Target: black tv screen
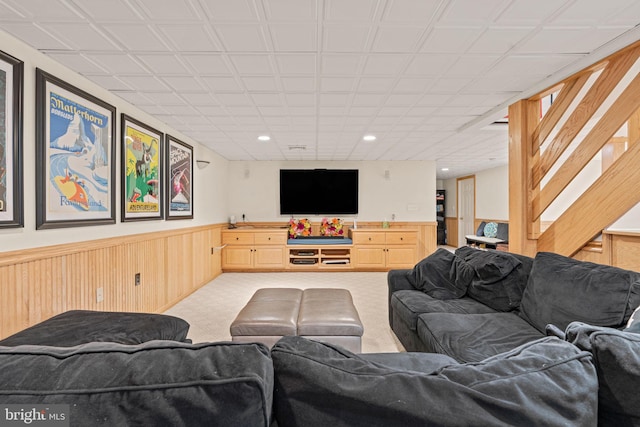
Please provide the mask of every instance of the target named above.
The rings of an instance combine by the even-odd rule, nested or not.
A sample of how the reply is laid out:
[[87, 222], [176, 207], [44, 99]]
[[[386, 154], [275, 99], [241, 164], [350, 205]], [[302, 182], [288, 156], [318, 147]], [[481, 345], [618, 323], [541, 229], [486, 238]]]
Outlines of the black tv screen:
[[358, 170], [348, 169], [280, 169], [280, 214], [285, 215], [341, 215], [358, 213]]

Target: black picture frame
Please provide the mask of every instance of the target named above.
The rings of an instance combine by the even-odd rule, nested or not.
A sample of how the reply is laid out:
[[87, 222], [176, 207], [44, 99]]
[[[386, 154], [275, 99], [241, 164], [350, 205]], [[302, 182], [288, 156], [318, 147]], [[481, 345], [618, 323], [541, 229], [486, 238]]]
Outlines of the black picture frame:
[[165, 163], [164, 134], [158, 130], [122, 112], [121, 117], [121, 222], [131, 221], [160, 220], [164, 218], [164, 195], [165, 181], [164, 177]]
[[24, 201], [23, 180], [23, 107], [24, 79], [24, 62], [4, 52], [0, 51], [0, 96], [2, 100], [0, 104], [0, 228], [20, 228], [24, 226], [24, 210], [23, 205]]
[[115, 224], [115, 209], [116, 147], [115, 130], [116, 108], [104, 101], [38, 68], [36, 75], [36, 230], [44, 229]]
[[189, 219], [193, 219], [194, 215], [194, 208], [193, 191], [194, 187], [193, 172], [194, 159], [193, 158], [193, 147], [172, 136], [167, 134], [166, 137], [166, 148], [167, 152], [166, 157], [166, 220]]

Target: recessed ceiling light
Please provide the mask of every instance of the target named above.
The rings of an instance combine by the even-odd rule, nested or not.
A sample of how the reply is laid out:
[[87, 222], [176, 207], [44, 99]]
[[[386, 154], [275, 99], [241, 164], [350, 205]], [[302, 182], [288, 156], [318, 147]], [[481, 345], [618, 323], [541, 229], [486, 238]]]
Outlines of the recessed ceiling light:
[[363, 138], [364, 141], [372, 141], [376, 140], [376, 136], [372, 135], [365, 135]]
[[269, 141], [271, 139], [270, 136], [266, 135], [260, 135], [259, 137], [258, 135], [258, 140], [263, 141]]
[[441, 171], [449, 171], [449, 168], [442, 168]]

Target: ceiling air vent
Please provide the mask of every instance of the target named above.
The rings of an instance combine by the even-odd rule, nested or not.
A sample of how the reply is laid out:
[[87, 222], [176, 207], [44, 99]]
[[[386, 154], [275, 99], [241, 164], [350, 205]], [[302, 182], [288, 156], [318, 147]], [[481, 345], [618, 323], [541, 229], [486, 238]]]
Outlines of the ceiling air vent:
[[291, 151], [302, 151], [306, 150], [307, 147], [304, 145], [289, 145], [288, 148]]

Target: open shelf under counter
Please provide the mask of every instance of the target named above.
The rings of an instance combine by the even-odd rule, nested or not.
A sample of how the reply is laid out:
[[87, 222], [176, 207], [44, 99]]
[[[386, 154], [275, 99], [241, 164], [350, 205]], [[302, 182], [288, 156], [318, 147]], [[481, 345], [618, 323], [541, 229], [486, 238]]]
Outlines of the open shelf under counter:
[[301, 270], [339, 270], [352, 269], [351, 256], [352, 244], [344, 244], [334, 245], [326, 244], [304, 245], [296, 244], [294, 245], [288, 245], [289, 258], [288, 269]]

